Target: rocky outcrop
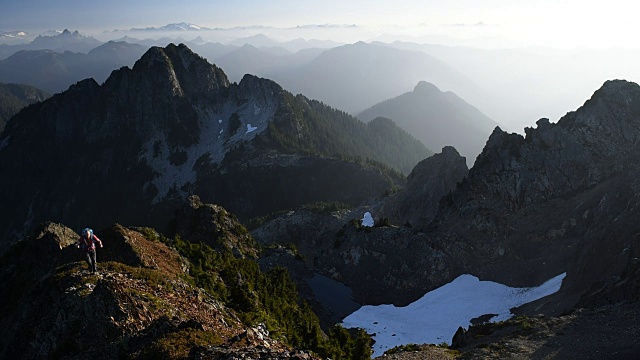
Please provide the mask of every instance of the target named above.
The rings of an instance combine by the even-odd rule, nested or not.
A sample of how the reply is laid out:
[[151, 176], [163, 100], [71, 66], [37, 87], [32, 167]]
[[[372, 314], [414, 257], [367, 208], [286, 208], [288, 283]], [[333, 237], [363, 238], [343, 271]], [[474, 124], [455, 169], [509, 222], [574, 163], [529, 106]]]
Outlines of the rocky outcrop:
[[175, 221], [176, 225], [176, 234], [183, 238], [196, 243], [201, 242], [206, 244], [219, 251], [227, 250], [233, 252], [235, 256], [244, 257], [257, 258], [259, 251], [258, 245], [243, 225], [239, 223], [235, 216], [220, 206], [213, 204], [203, 204], [198, 196], [193, 195], [188, 198], [187, 202], [177, 216]]
[[457, 184], [464, 180], [469, 171], [466, 165], [465, 157], [460, 156], [456, 149], [450, 146], [445, 146], [440, 153], [436, 154], [418, 163], [407, 178], [407, 184], [402, 191], [383, 200], [374, 207], [372, 211], [377, 216], [390, 218], [393, 223], [410, 225], [414, 228], [421, 229], [428, 225], [437, 213], [441, 199], [456, 189]]

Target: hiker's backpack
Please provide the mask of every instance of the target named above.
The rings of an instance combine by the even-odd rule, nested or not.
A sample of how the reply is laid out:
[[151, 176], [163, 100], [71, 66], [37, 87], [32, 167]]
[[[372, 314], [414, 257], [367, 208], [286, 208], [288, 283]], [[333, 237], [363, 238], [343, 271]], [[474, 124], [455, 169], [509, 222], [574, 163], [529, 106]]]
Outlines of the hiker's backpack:
[[[92, 229], [88, 228], [86, 228], [82, 230], [81, 237], [82, 241], [81, 245], [81, 249], [85, 250], [90, 247], [94, 240], [93, 239], [94, 234]], [[88, 230], [90, 233], [89, 239], [85, 239], [85, 235]]]

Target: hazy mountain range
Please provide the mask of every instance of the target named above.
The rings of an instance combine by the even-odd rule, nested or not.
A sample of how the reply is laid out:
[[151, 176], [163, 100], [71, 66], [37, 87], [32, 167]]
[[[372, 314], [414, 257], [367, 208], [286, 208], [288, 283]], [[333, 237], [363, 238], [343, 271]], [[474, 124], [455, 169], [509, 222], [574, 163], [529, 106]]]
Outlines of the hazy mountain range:
[[76, 52], [81, 52], [85, 53], [102, 44], [102, 42], [92, 37], [82, 35], [77, 31], [72, 32], [66, 29], [58, 35], [52, 36], [39, 36], [27, 44], [20, 44], [12, 45], [0, 44], [0, 59], [3, 59], [21, 50], [41, 50], [45, 49], [57, 52], [63, 52], [67, 51]]
[[[402, 42], [341, 45], [330, 41], [297, 39], [278, 41], [259, 32], [259, 27], [252, 27], [253, 35], [240, 34], [227, 37], [216, 42], [207, 39], [204, 31], [183, 31], [172, 33], [141, 31], [137, 33], [113, 32], [112, 36], [124, 41], [150, 47], [182, 42], [209, 60], [227, 69], [232, 80], [238, 82], [245, 72], [274, 79], [293, 92], [299, 92], [321, 100], [330, 105], [356, 114], [377, 103], [410, 91], [418, 81], [429, 81], [444, 91], [451, 91], [507, 129], [522, 132], [525, 126], [542, 117], [557, 119], [569, 108], [579, 106], [588, 95], [587, 89], [595, 88], [608, 79], [619, 78], [640, 80], [640, 74], [635, 65], [640, 59], [640, 52], [626, 49], [594, 50], [557, 50], [541, 48], [494, 50]], [[42, 36], [31, 44], [0, 45], [0, 58], [24, 49], [53, 49], [58, 53], [66, 50], [87, 52], [98, 40], [67, 31], [54, 36]], [[47, 91], [58, 91], [90, 74], [85, 74], [62, 82]], [[3, 81], [34, 83], [14, 77]], [[117, 67], [101, 71], [100, 79]], [[111, 62], [119, 66], [132, 64]], [[39, 84], [53, 81], [42, 79]], [[332, 81], [340, 85], [333, 88]], [[618, 66], [605, 66], [612, 63]]]
[[30, 84], [52, 93], [59, 92], [66, 89], [72, 84], [86, 78], [92, 78], [102, 83], [112, 71], [123, 66], [130, 66], [148, 49], [140, 45], [121, 42], [109, 42], [91, 50], [88, 54], [68, 52], [60, 53], [48, 50], [22, 50], [12, 55], [8, 58], [0, 61], [0, 80], [6, 82]]
[[489, 136], [498, 124], [489, 118], [477, 109], [467, 103], [452, 92], [441, 92], [435, 85], [422, 81], [416, 85], [413, 91], [379, 103], [359, 114], [358, 118], [364, 121], [369, 121], [380, 116], [392, 119], [401, 127], [420, 140], [434, 149], [440, 149], [448, 145], [453, 145], [466, 158], [469, 165], [473, 165], [476, 157], [482, 150]]
[[307, 94], [337, 108], [356, 114], [378, 102], [394, 97], [413, 88], [418, 81], [427, 81], [445, 90], [468, 92], [479, 91], [479, 87], [466, 77], [440, 60], [421, 52], [392, 49], [388, 47], [359, 42], [355, 44], [341, 46], [323, 52], [312, 60], [298, 67], [275, 71], [265, 76], [277, 81], [292, 92]]

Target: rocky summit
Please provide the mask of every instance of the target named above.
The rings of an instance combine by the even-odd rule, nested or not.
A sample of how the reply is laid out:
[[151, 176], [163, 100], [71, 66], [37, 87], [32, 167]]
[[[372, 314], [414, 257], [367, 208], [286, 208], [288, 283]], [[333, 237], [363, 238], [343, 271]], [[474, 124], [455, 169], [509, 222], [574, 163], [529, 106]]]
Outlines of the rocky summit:
[[90, 78], [77, 83], [64, 92], [24, 110], [7, 127], [0, 139], [0, 166], [9, 176], [0, 178], [0, 234], [5, 241], [14, 242], [24, 237], [40, 222], [54, 220], [67, 223], [75, 228], [90, 224], [103, 227], [116, 222], [152, 225], [164, 229], [187, 195], [198, 194], [206, 201], [224, 205], [244, 220], [316, 201], [340, 201], [354, 206], [403, 186], [399, 171], [407, 171], [430, 153], [422, 144], [390, 122], [367, 125], [348, 115], [302, 96], [293, 96], [274, 82], [248, 75], [238, 84], [230, 83], [223, 71], [182, 45], [150, 48], [131, 69], [125, 67], [113, 72], [102, 86]]

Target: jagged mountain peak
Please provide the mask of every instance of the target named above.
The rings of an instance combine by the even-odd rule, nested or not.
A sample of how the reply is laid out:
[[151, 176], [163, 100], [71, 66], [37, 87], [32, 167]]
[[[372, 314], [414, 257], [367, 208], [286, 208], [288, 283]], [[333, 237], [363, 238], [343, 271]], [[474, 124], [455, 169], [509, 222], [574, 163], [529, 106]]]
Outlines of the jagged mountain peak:
[[638, 149], [638, 135], [640, 131], [640, 88], [637, 84], [622, 80], [607, 81], [581, 108], [567, 114], [555, 124], [544, 118], [537, 121], [537, 128], [525, 128], [526, 137], [514, 133], [510, 134], [497, 127], [493, 131], [470, 173], [470, 178], [502, 188], [497, 193], [517, 207], [546, 200], [592, 186], [625, 168]]
[[636, 93], [640, 90], [640, 86], [636, 83], [621, 79], [615, 79], [613, 80], [607, 80], [603, 85], [594, 95], [603, 92], [607, 94], [612, 94], [617, 97], [622, 94], [631, 92]]
[[635, 83], [622, 80], [611, 80], [604, 83], [582, 107], [576, 111], [568, 114], [557, 122], [558, 124], [565, 129], [584, 126], [591, 129], [599, 129], [608, 133], [612, 136], [636, 137], [633, 128], [637, 128], [640, 124], [640, 86]]
[[170, 86], [172, 93], [180, 96], [185, 95], [193, 100], [203, 98], [210, 101], [229, 87], [230, 83], [227, 77], [221, 69], [207, 62], [208, 61], [192, 51], [185, 44], [170, 44], [165, 47], [151, 47], [135, 64], [132, 71], [146, 73], [159, 82]]

